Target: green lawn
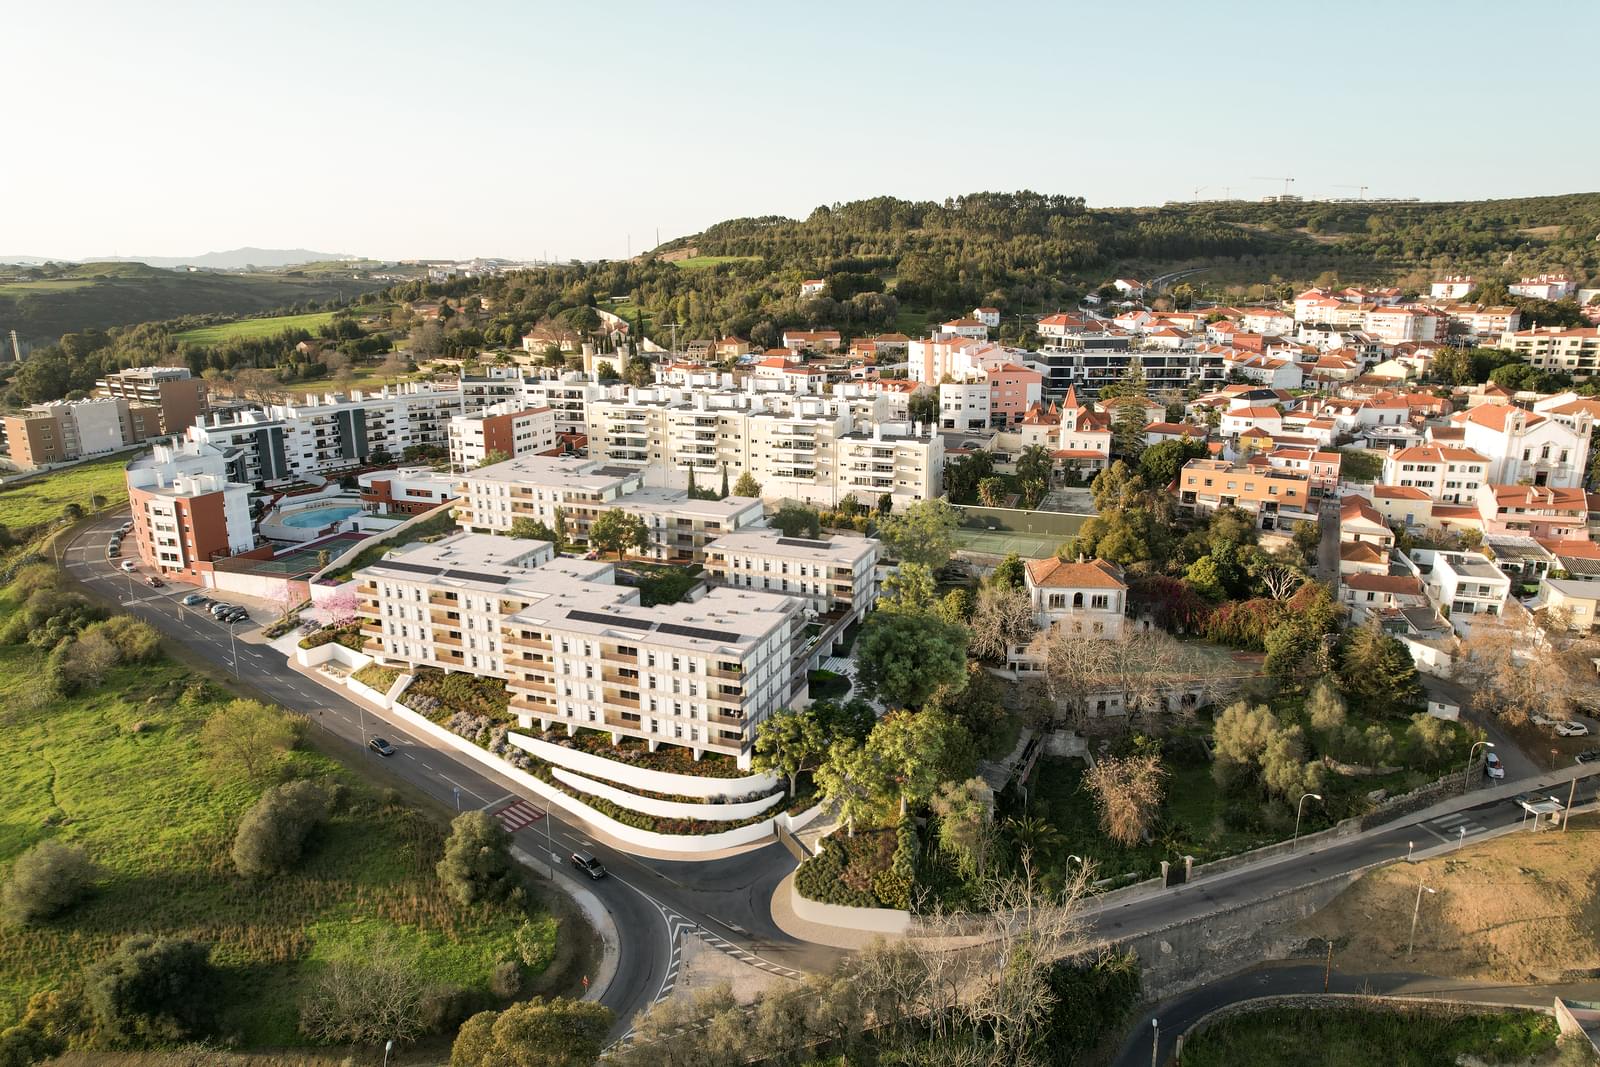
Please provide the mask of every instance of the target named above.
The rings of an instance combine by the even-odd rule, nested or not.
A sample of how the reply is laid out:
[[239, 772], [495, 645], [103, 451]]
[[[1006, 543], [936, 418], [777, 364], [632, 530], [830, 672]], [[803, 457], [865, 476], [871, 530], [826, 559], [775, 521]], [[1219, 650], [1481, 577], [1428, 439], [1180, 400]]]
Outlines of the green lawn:
[[97, 494], [106, 497], [109, 506], [118, 506], [127, 500], [124, 467], [136, 453], [124, 452], [79, 464], [30, 479], [15, 486], [0, 489], [0, 522], [20, 539], [25, 539], [28, 533], [61, 518], [64, 508], [70, 503], [78, 503], [87, 511], [93, 510], [92, 497]]
[[1207, 1029], [1184, 1045], [1184, 1067], [1237, 1067], [1250, 1064], [1271, 1064], [1275, 1067], [1423, 1067], [1472, 1061], [1494, 1064], [1531, 1063], [1548, 1054], [1556, 1045], [1557, 1029], [1553, 1018], [1534, 1012], [1479, 1014], [1408, 1012], [1353, 1008], [1318, 1010], [1277, 1009], [1229, 1019]]
[[726, 255], [722, 256], [699, 256], [673, 261], [674, 265], [682, 269], [698, 269], [717, 266], [726, 263], [759, 261], [760, 257], [756, 256], [737, 256]]
[[329, 311], [287, 316], [255, 318], [187, 330], [173, 336], [177, 342], [207, 345], [215, 345], [234, 338], [251, 339], [274, 336], [288, 329], [304, 329], [315, 334], [321, 326], [331, 321], [334, 312]]
[[26, 282], [11, 282], [0, 285], [0, 293], [15, 295], [25, 295], [31, 293], [67, 291], [92, 286], [93, 282], [85, 279], [73, 280], [58, 279]]
[[[363, 954], [377, 938], [393, 938], [429, 981], [484, 991], [494, 962], [509, 955], [523, 914], [508, 906], [461, 908], [449, 903], [433, 874], [444, 836], [442, 821], [403, 806], [337, 761], [305, 749], [284, 758], [284, 773], [340, 783], [347, 792], [328, 825], [316, 835], [299, 870], [258, 885], [241, 880], [234, 872], [228, 854], [237, 820], [263, 787], [235, 774], [214, 774], [202, 765], [196, 731], [228, 694], [169, 661], [117, 670], [98, 691], [65, 701], [40, 695], [39, 679], [44, 653], [25, 646], [0, 647], [0, 698], [6, 742], [0, 750], [0, 864], [39, 840], [52, 837], [83, 846], [103, 872], [91, 897], [49, 924], [26, 928], [0, 927], [0, 1029], [14, 1022], [30, 993], [61, 987], [132, 932], [191, 937], [210, 943], [220, 972], [221, 1033], [249, 1047], [299, 1044], [296, 1023], [299, 997], [325, 963], [344, 954]], [[557, 921], [538, 911], [528, 914], [546, 945], [555, 946]], [[0, 616], [13, 609], [0, 601]]]

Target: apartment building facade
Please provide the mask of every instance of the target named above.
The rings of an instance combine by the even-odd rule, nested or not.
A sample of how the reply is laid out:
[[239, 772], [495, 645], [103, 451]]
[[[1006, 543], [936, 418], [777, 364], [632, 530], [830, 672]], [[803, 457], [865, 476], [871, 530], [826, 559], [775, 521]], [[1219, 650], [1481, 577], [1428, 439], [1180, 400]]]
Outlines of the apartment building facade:
[[153, 407], [157, 412], [156, 425], [148, 436], [183, 434], [207, 409], [207, 392], [205, 379], [193, 377], [187, 367], [140, 367], [110, 373], [96, 382], [95, 396], [125, 399], [132, 406]]
[[1316, 518], [1309, 510], [1309, 480], [1307, 476], [1271, 469], [1258, 469], [1221, 460], [1197, 459], [1188, 462], [1180, 473], [1178, 489], [1178, 504], [1181, 510], [1193, 514], [1208, 514], [1221, 507], [1238, 507], [1253, 517], [1262, 530], [1288, 529], [1296, 520]]
[[179, 438], [158, 439], [150, 452], [131, 461], [125, 473], [133, 522], [132, 539], [142, 562], [172, 579], [202, 584], [206, 566], [216, 560], [250, 551], [255, 547], [255, 529], [249, 509], [249, 486], [230, 480], [225, 456], [217, 448]]
[[499, 401], [477, 412], [452, 416], [448, 426], [448, 448], [452, 469], [465, 471], [481, 466], [491, 455], [513, 458], [524, 455], [549, 455], [558, 452], [554, 410], [548, 407], [524, 407], [520, 401]]
[[1452, 504], [1475, 504], [1480, 486], [1487, 480], [1490, 464], [1488, 457], [1471, 449], [1442, 445], [1420, 445], [1400, 449], [1390, 448], [1384, 458], [1382, 485], [1418, 488], [1434, 501]]
[[788, 537], [777, 529], [750, 527], [717, 538], [704, 546], [706, 574], [721, 584], [803, 598], [811, 615], [860, 621], [876, 601], [878, 542], [872, 538], [833, 536], [820, 539]]
[[805, 662], [795, 656], [803, 633], [800, 598], [720, 587], [706, 590], [691, 602], [643, 608], [636, 589], [615, 584], [615, 569], [607, 563], [554, 558], [550, 544], [463, 533], [429, 545], [413, 545], [356, 573], [366, 650], [381, 662], [470, 672], [504, 680], [521, 727], [588, 729], [644, 740], [653, 751], [661, 743], [734, 756], [743, 767], [750, 763], [756, 726], [772, 712], [805, 698]]

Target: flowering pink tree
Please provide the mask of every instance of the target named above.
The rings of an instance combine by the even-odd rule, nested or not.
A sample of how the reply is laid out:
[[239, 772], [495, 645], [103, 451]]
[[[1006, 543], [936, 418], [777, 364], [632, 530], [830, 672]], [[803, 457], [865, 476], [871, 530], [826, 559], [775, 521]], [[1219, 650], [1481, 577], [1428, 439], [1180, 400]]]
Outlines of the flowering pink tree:
[[330, 594], [318, 600], [315, 610], [315, 619], [324, 626], [343, 626], [354, 620], [359, 606], [359, 600], [354, 588], [354, 583], [347, 583]]

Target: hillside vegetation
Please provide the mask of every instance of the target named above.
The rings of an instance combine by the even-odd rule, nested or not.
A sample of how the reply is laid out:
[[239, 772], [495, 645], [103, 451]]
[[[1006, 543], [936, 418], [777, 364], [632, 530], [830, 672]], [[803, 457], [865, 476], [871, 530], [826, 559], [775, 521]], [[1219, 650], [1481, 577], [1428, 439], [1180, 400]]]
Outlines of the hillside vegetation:
[[174, 272], [136, 263], [94, 263], [34, 272], [43, 275], [36, 280], [0, 283], [0, 334], [16, 328], [20, 338], [33, 343], [51, 342], [62, 334], [207, 313], [252, 314], [311, 301], [345, 300], [382, 287], [377, 283], [354, 280], [346, 273], [341, 277], [308, 272], [236, 274]]

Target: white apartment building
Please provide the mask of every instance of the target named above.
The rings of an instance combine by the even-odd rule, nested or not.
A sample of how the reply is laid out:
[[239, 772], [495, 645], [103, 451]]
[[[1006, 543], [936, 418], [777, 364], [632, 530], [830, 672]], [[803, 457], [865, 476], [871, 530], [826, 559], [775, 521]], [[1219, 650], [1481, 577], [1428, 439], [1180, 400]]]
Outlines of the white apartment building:
[[175, 438], [156, 441], [150, 453], [130, 461], [125, 476], [134, 527], [132, 539], [143, 562], [171, 576], [199, 582], [198, 565], [253, 549], [256, 531], [249, 511], [249, 486], [228, 480], [226, 458], [215, 448]]
[[[1070, 562], [1055, 558], [1027, 560], [1025, 568], [1025, 588], [1034, 609], [1036, 626], [1043, 632], [1059, 631], [1115, 640], [1122, 635], [1125, 623], [1127, 585], [1121, 568], [1114, 564], [1099, 560]], [[1035, 645], [1013, 645], [1008, 651], [1007, 662], [1010, 669], [1020, 671], [1043, 670], [1043, 660]]]
[[776, 529], [751, 527], [721, 536], [704, 546], [706, 572], [716, 581], [739, 588], [758, 590], [803, 598], [811, 615], [840, 617], [852, 621], [862, 620], [876, 601], [878, 542], [872, 538], [835, 536], [819, 539], [788, 537]]
[[1600, 327], [1565, 328], [1535, 326], [1526, 330], [1507, 331], [1500, 336], [1498, 347], [1511, 351], [1532, 365], [1541, 369], [1562, 370], [1576, 377], [1592, 376], [1600, 365]]
[[1440, 445], [1419, 445], [1400, 449], [1390, 448], [1385, 456], [1381, 485], [1412, 487], [1423, 490], [1434, 502], [1456, 504], [1475, 504], [1479, 488], [1487, 480], [1490, 461], [1488, 457], [1471, 449]]
[[1510, 593], [1511, 581], [1490, 559], [1480, 553], [1411, 549], [1409, 560], [1431, 599], [1448, 615], [1449, 620], [1458, 633], [1465, 633], [1473, 615], [1497, 616], [1502, 613]]
[[641, 554], [659, 559], [701, 559], [706, 544], [725, 534], [764, 523], [764, 510], [758, 498], [731, 496], [723, 500], [691, 500], [684, 490], [646, 486], [642, 472], [569, 457], [526, 456], [464, 473], [461, 478], [456, 514], [458, 525], [471, 532], [506, 533], [519, 518], [557, 529], [558, 522], [565, 522], [564, 536], [573, 544], [588, 544], [590, 523], [604, 512], [618, 507], [641, 517], [650, 533], [652, 545]]
[[448, 425], [448, 444], [451, 467], [455, 470], [468, 470], [481, 466], [493, 453], [509, 458], [532, 454], [549, 454], [557, 450], [554, 410], [547, 407], [525, 407], [519, 400], [497, 402], [477, 412], [452, 416]]
[[990, 394], [992, 388], [986, 378], [974, 381], [946, 381], [937, 385], [940, 426], [945, 429], [969, 430], [989, 427], [991, 416]]
[[1470, 275], [1446, 275], [1430, 284], [1430, 297], [1434, 299], [1457, 300], [1464, 298], [1472, 291], [1475, 285], [1474, 278]]
[[468, 672], [504, 679], [520, 726], [584, 728], [645, 740], [653, 751], [661, 743], [730, 755], [748, 767], [756, 726], [772, 712], [806, 698], [805, 661], [797, 659], [803, 607], [802, 599], [751, 590], [712, 587], [690, 602], [642, 608], [637, 589], [616, 585], [614, 567], [604, 563], [553, 558], [550, 544], [463, 533], [435, 543], [410, 546], [356, 573], [367, 650], [381, 662]]
[[1575, 294], [1577, 286], [1571, 276], [1564, 273], [1544, 273], [1534, 276], [1523, 277], [1519, 281], [1508, 286], [1508, 290], [1512, 295], [1552, 301], [1559, 301]]

